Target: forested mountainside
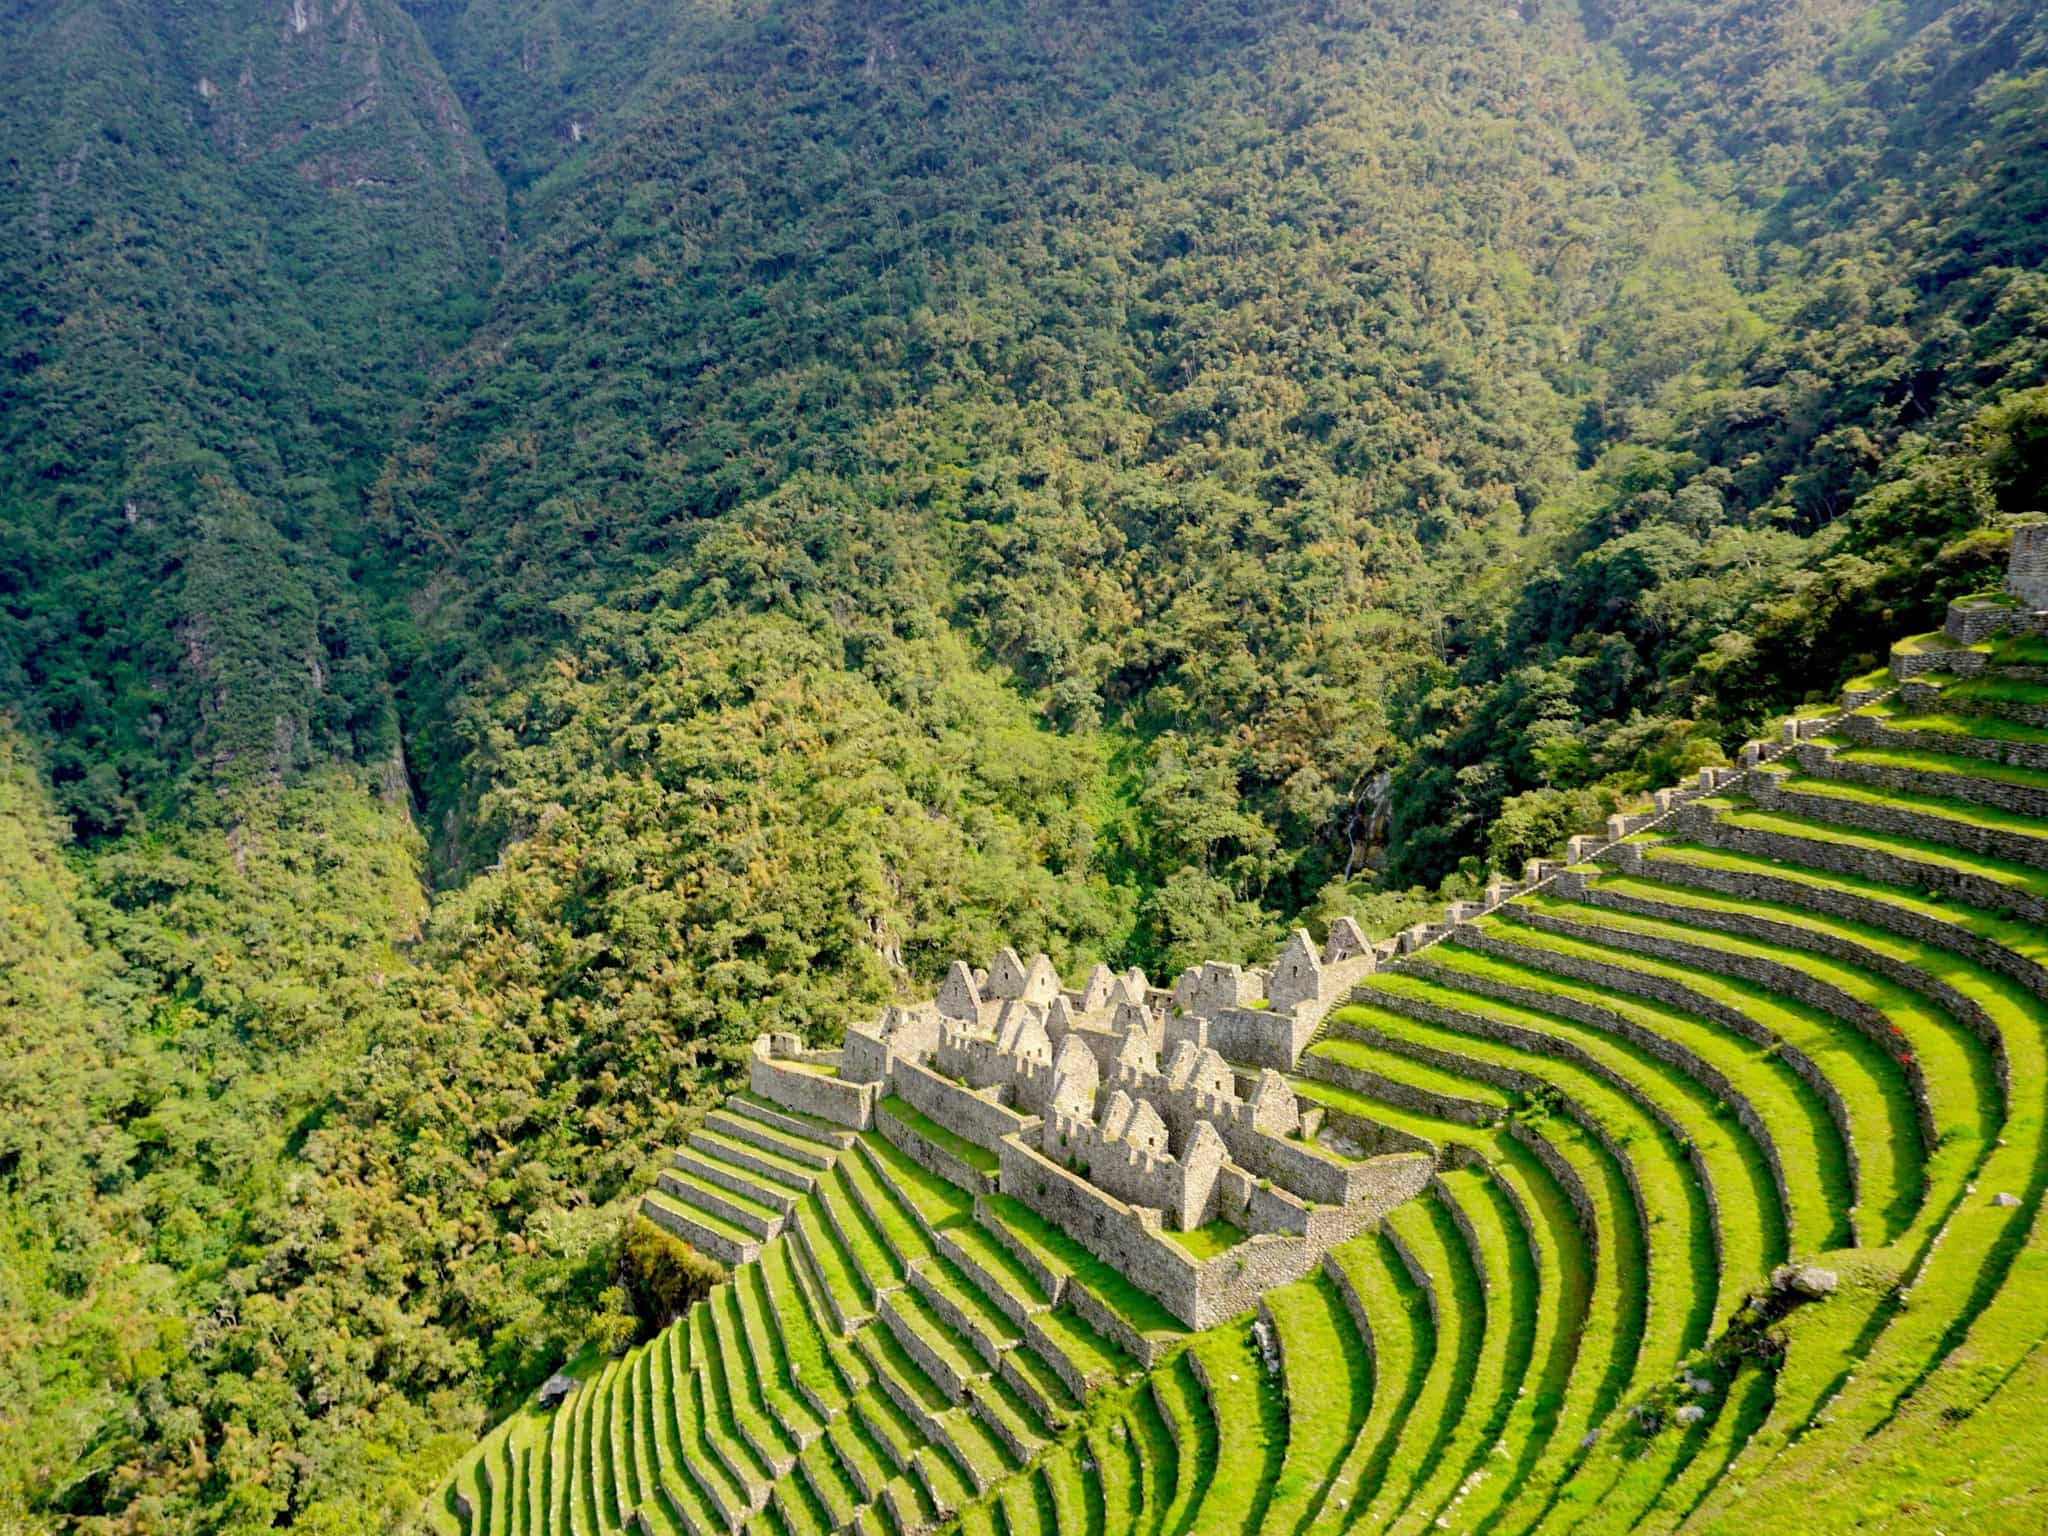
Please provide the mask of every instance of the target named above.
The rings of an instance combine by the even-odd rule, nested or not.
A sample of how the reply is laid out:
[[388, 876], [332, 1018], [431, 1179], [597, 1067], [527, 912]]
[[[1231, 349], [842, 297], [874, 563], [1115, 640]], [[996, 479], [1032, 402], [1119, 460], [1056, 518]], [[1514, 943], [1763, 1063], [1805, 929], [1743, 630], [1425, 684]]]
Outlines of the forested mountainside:
[[2048, 507], [2048, 21], [2022, 0], [1034, 3], [562, 0], [31, 0], [0, 15], [0, 344], [0, 1182], [7, 1328], [0, 1366], [0, 1523], [104, 1530], [389, 1529], [491, 1421], [609, 1316], [624, 1202], [729, 1077], [735, 1043], [770, 1025], [820, 1034], [1000, 944], [1169, 972], [1189, 957], [1264, 953], [1284, 924], [1352, 906], [1387, 928], [1726, 750], [1777, 709], [1833, 690], [1998, 569], [2010, 516]]

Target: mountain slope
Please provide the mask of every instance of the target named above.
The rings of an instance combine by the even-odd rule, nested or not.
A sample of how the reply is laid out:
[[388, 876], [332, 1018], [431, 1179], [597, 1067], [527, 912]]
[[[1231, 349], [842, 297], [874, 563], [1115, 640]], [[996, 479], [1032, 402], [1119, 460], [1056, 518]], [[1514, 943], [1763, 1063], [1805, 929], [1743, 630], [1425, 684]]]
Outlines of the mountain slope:
[[1776, 708], [1827, 692], [1996, 566], [2010, 517], [2048, 505], [2048, 286], [2041, 277], [2045, 24], [2015, 0], [1889, 6], [1341, 0], [1295, 5], [462, 0], [246, 0], [210, 7], [53, 0], [1, 16], [0, 713], [21, 840], [8, 902], [56, 938], [9, 961], [4, 1026], [36, 1044], [0, 1104], [20, 1135], [0, 1164], [18, 1313], [0, 1463], [27, 1519], [136, 1527], [382, 1529], [608, 1314], [623, 1210], [729, 1076], [732, 1044], [770, 1025], [819, 1035], [999, 943], [1168, 972], [1188, 957], [1259, 954], [1295, 916], [1358, 908], [1392, 932], [1448, 877], [1455, 893], [1723, 754]]
[[402, 12], [374, 1], [170, 9], [106, 3], [16, 7], [4, 21], [10, 157], [0, 192], [0, 240], [12, 295], [4, 321], [5, 592], [11, 622], [0, 648], [0, 685], [32, 721], [47, 722], [60, 792], [86, 830], [115, 832], [188, 771], [285, 775], [328, 757], [381, 761], [397, 748], [379, 652], [345, 568], [357, 497], [424, 372], [486, 279], [503, 226], [502, 191], [435, 62]]

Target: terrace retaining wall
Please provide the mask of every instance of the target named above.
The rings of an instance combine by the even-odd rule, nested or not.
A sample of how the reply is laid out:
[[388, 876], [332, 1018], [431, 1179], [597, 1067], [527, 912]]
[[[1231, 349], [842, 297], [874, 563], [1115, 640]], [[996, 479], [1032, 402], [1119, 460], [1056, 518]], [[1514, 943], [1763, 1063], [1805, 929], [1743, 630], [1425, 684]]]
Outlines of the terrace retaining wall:
[[[1853, 1025], [1897, 1057], [1890, 1024], [1882, 1013], [1790, 967], [1756, 957], [1622, 929], [1585, 925], [1518, 909], [1514, 918], [1540, 931], [1608, 945], [1661, 959], [1686, 968], [1729, 975], [1790, 997]], [[1918, 1121], [1927, 1146], [1935, 1145], [1936, 1134], [1922, 1070], [1917, 1059], [1899, 1062], [1912, 1091]]]
[[1670, 859], [1644, 859], [1631, 871], [1656, 881], [1708, 889], [1747, 900], [1792, 905], [1886, 929], [1904, 937], [1950, 949], [2011, 978], [2048, 1003], [2048, 968], [1977, 934], [1961, 924], [1833, 886]]
[[978, 1168], [904, 1121], [884, 1110], [876, 1112], [876, 1128], [884, 1138], [924, 1169], [974, 1194], [994, 1192], [995, 1175]]
[[1833, 747], [1805, 743], [1799, 750], [1800, 767], [1812, 776], [1859, 783], [1902, 792], [1960, 799], [2027, 816], [2048, 817], [2048, 786], [2033, 786], [2001, 780], [1864, 762], [1837, 761]]
[[1759, 774], [1751, 780], [1752, 796], [1761, 808], [1858, 830], [1945, 843], [1993, 858], [2036, 867], [2048, 867], [2048, 838], [1931, 813], [1892, 802], [1879, 803], [1783, 787], [1772, 774]]
[[758, 1096], [786, 1108], [859, 1131], [872, 1127], [877, 1088], [875, 1084], [851, 1082], [771, 1058], [757, 1049], [750, 1064], [749, 1087]]
[[1025, 1116], [957, 1083], [919, 1062], [898, 1060], [893, 1081], [897, 1095], [924, 1114], [972, 1143], [999, 1154], [1006, 1139], [1037, 1123], [1034, 1117]]

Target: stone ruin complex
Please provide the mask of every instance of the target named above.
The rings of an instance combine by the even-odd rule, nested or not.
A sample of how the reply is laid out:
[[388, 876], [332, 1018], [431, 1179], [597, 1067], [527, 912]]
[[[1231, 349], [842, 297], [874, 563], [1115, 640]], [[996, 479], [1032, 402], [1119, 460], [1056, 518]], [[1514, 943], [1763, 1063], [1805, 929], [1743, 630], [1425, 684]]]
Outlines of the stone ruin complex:
[[[1386, 1211], [1425, 1188], [1432, 1161], [1414, 1152], [1358, 1160], [1319, 1146], [1320, 1111], [1303, 1108], [1286, 1078], [1326, 1013], [1383, 959], [1349, 918], [1338, 921], [1321, 952], [1297, 929], [1265, 971], [1212, 962], [1185, 971], [1170, 991], [1150, 985], [1142, 973], [1096, 966], [1078, 989], [1066, 989], [1044, 954], [1027, 963], [1006, 948], [982, 971], [956, 961], [932, 1001], [887, 1009], [878, 1021], [849, 1028], [842, 1051], [808, 1051], [794, 1035], [766, 1035], [754, 1043], [750, 1087], [760, 1098], [855, 1129], [875, 1129], [924, 1166], [979, 1194], [1013, 1196], [1152, 1294], [1186, 1325], [1203, 1329], [1251, 1307], [1262, 1292], [1305, 1275], [1329, 1248], [1376, 1223]], [[1244, 1238], [1206, 1260], [1172, 1237], [1222, 1221]], [[878, 1106], [895, 1098], [941, 1130], [936, 1137]], [[948, 1136], [995, 1154], [994, 1172], [948, 1148]]]

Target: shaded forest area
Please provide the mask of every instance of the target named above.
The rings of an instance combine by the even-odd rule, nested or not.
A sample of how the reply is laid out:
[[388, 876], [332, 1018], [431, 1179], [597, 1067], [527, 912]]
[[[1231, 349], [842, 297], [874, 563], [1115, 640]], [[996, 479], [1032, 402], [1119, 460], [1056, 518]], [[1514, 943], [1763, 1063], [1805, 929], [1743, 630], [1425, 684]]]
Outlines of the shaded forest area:
[[1287, 924], [1357, 909], [1382, 931], [1728, 751], [1775, 710], [1826, 693], [1999, 570], [2009, 519], [2048, 507], [2048, 23], [2019, 0], [1547, 2], [652, 4], [639, 0], [240, 0], [210, 7], [85, 0], [1, 18], [0, 761], [0, 1058], [0, 1518], [92, 1531], [389, 1530], [488, 1421], [617, 1313], [625, 1201], [728, 1079], [737, 1044], [765, 1026], [830, 1031], [999, 942], [1170, 973], [1191, 958], [1260, 954]]

